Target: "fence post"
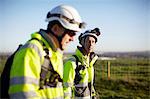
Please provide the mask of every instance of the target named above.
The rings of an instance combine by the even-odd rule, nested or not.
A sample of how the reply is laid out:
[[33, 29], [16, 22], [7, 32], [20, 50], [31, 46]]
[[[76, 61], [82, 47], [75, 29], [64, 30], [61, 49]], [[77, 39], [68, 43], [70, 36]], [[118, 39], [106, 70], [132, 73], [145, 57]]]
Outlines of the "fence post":
[[102, 65], [102, 79], [104, 79], [104, 65]]
[[110, 80], [110, 61], [108, 61], [107, 66], [107, 70], [108, 80]]

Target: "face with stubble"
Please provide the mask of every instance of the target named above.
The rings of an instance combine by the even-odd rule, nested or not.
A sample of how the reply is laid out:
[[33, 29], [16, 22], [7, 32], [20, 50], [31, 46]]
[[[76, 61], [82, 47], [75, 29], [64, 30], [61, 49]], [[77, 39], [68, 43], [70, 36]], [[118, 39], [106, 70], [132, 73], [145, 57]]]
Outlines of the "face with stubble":
[[96, 42], [95, 38], [91, 36], [87, 36], [84, 41], [85, 41], [83, 47], [84, 45], [84, 48], [87, 53], [88, 54], [92, 52], [93, 52], [93, 50], [95, 46]]
[[56, 25], [53, 26], [52, 30], [56, 36], [57, 34], [58, 37], [62, 37], [61, 41], [58, 42], [60, 42], [61, 50], [64, 50], [68, 45], [71, 41], [74, 41], [74, 38], [76, 34], [76, 32], [71, 30], [66, 29], [61, 26], [56, 24]]
[[65, 30], [64, 34], [65, 32], [65, 34], [63, 38], [62, 37], [61, 45], [63, 50], [66, 48], [71, 41], [74, 41], [74, 38], [76, 34], [74, 31], [69, 30]]

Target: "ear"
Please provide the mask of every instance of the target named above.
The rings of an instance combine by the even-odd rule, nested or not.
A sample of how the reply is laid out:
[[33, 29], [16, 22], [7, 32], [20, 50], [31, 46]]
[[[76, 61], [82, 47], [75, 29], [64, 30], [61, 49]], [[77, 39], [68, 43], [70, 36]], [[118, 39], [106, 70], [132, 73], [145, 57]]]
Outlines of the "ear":
[[61, 36], [64, 32], [64, 28], [63, 28], [57, 24], [55, 24], [54, 26], [53, 24], [52, 30], [54, 33], [55, 34], [59, 36]]
[[51, 27], [53, 28], [51, 29], [54, 33], [55, 35], [58, 31], [58, 26], [59, 25], [55, 24]]

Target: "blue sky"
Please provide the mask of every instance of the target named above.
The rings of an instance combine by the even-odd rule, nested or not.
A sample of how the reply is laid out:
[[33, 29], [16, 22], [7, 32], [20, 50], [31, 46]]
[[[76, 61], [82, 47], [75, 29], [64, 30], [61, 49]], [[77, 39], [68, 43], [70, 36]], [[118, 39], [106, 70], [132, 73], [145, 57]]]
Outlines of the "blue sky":
[[[150, 50], [150, 40], [149, 42], [150, 34], [150, 0], [0, 0], [0, 52], [14, 51], [20, 43], [23, 44], [29, 39], [31, 34], [37, 31], [41, 28], [46, 29], [47, 25], [45, 21], [46, 14], [54, 7], [60, 4], [68, 4], [76, 8], [80, 14], [83, 20], [87, 23], [87, 27], [82, 32], [87, 29], [91, 29], [97, 27], [101, 28], [102, 35], [98, 38], [98, 42], [95, 49], [97, 52], [118, 51], [141, 51]], [[78, 35], [77, 35], [74, 42], [70, 43], [65, 52], [74, 52], [76, 48], [73, 46], [78, 45]]]

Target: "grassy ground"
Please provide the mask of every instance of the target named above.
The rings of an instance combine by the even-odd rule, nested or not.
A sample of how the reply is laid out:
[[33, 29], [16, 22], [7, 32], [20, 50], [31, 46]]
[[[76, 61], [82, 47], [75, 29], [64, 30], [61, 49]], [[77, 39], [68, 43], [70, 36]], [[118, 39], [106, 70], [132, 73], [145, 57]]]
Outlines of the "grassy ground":
[[113, 79], [109, 80], [103, 79], [104, 80], [100, 79], [102, 80], [96, 81], [95, 86], [96, 90], [98, 95], [97, 96], [101, 99], [150, 99], [149, 92], [149, 84], [150, 82], [148, 81], [141, 81], [141, 79], [137, 80], [138, 79], [129, 82], [124, 80], [111, 80]]
[[[111, 75], [109, 80], [108, 81], [107, 74], [107, 61], [100, 61], [99, 59], [95, 65], [95, 86], [97, 94], [98, 99], [150, 99], [150, 65], [149, 60], [145, 59], [119, 59], [111, 61], [111, 69], [110, 67], [111, 72], [110, 75]], [[104, 66], [103, 68], [102, 70], [102, 66]]]

